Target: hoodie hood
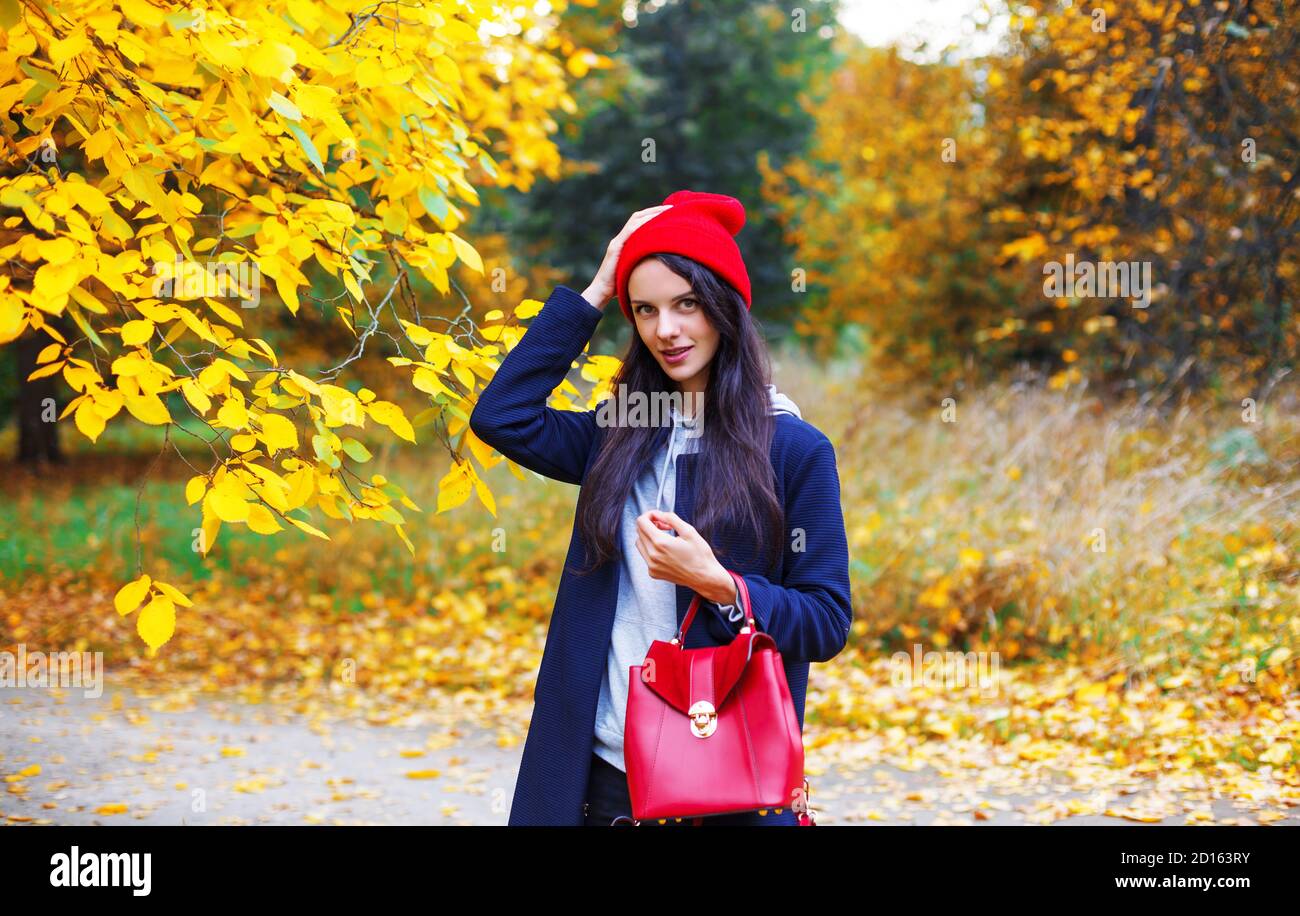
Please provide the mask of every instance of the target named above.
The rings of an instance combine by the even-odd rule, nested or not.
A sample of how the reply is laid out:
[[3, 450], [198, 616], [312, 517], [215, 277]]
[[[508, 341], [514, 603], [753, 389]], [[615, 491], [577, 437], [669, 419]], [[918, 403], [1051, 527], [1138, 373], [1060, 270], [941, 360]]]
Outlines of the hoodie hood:
[[[679, 413], [674, 405], [670, 405], [670, 412], [673, 423], [665, 452], [663, 464], [659, 472], [656, 502], [656, 507], [662, 508], [663, 489], [677, 454], [681, 454], [686, 440], [699, 438], [697, 435], [688, 435], [696, 427], [696, 417], [688, 418]], [[777, 390], [774, 384], [766, 385], [769, 394], [770, 412], [775, 415], [785, 413], [801, 419], [801, 414], [797, 405], [787, 396]]]
[[782, 393], [778, 392], [774, 384], [767, 385], [773, 414], [788, 413], [798, 418], [801, 418], [801, 413], [798, 407], [789, 397]]

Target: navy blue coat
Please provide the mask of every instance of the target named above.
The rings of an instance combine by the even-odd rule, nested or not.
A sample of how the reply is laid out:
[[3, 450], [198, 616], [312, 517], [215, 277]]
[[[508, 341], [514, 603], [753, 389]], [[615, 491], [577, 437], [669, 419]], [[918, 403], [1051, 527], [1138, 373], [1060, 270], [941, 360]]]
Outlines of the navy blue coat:
[[[848, 554], [835, 452], [826, 436], [802, 418], [778, 413], [770, 451], [778, 495], [785, 512], [786, 544], [774, 568], [760, 562], [752, 532], [724, 526], [709, 542], [721, 564], [745, 577], [758, 627], [775, 638], [802, 729], [810, 661], [828, 661], [845, 646], [852, 621]], [[534, 691], [534, 706], [508, 820], [509, 825], [582, 825], [598, 700], [615, 615], [619, 567], [610, 560], [582, 576], [575, 573], [585, 565], [584, 545], [575, 521], [565, 565], [559, 584]], [[518, 464], [550, 478], [581, 486], [606, 429], [596, 422], [596, 411], [555, 410], [546, 403], [589, 341], [603, 313], [570, 288], [559, 285], [481, 394], [469, 420], [475, 435]], [[743, 622], [731, 623], [717, 606], [704, 602], [685, 640], [686, 649], [724, 644], [733, 638]], [[677, 459], [675, 512], [692, 522], [694, 452]], [[786, 807], [781, 813], [721, 815], [705, 819], [705, 825], [795, 825], [795, 815]], [[680, 626], [694, 593], [677, 585], [677, 618]]]

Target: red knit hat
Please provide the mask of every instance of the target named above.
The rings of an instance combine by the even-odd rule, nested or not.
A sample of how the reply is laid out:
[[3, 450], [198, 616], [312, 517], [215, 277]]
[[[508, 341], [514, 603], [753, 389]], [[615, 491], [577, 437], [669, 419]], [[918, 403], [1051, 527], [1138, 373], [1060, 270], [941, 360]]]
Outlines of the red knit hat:
[[675, 253], [691, 258], [711, 268], [739, 292], [748, 308], [752, 308], [750, 280], [734, 237], [745, 224], [745, 209], [739, 200], [727, 195], [680, 190], [669, 195], [663, 202], [673, 206], [646, 221], [625, 240], [616, 269], [616, 288], [622, 310], [629, 320], [633, 320], [627, 288], [628, 279], [634, 267], [647, 256], [659, 252]]

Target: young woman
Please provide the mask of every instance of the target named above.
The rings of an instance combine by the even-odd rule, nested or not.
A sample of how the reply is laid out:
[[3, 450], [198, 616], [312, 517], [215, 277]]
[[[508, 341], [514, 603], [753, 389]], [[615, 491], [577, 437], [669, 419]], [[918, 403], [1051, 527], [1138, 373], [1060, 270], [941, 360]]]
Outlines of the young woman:
[[[852, 621], [847, 545], [834, 448], [825, 435], [801, 418], [798, 408], [770, 384], [769, 354], [750, 314], [750, 284], [734, 237], [745, 221], [741, 202], [725, 195], [677, 191], [660, 206], [637, 211], [609, 244], [597, 275], [581, 294], [559, 285], [481, 394], [469, 422], [476, 435], [515, 462], [548, 477], [581, 486], [571, 540], [536, 681], [534, 709], [514, 792], [509, 825], [603, 825], [632, 822], [622, 743], [630, 666], [641, 664], [653, 639], [671, 640], [696, 592], [704, 602], [684, 641], [685, 649], [729, 643], [743, 624], [731, 570], [744, 577], [758, 628], [774, 638], [802, 729], [809, 662], [829, 660], [845, 646]], [[609, 299], [616, 294], [635, 330], [609, 400], [586, 412], [551, 409], [546, 402], [588, 343]], [[795, 825], [797, 816], [788, 808], [666, 822], [670, 824]], [[650, 406], [671, 400], [667, 418]]]

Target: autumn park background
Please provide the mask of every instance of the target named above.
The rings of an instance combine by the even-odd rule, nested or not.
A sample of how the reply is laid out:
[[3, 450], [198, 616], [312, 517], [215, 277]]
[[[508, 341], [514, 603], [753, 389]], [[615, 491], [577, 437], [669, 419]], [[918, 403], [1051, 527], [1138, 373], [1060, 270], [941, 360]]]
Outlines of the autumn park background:
[[[522, 470], [475, 439], [466, 422], [477, 395], [557, 282], [584, 287], [626, 216], [680, 187], [734, 194], [748, 209], [740, 242], [781, 388], [836, 445], [850, 545], [855, 624], [845, 652], [813, 670], [804, 727], [814, 804], [823, 823], [1297, 823], [1300, 794], [1300, 413], [1296, 380], [1300, 114], [1299, 11], [1281, 0], [971, 1], [961, 41], [870, 43], [843, 23], [850, 10], [868, 23], [883, 4], [574, 0], [508, 8], [481, 1], [0, 0], [0, 453], [0, 649], [104, 653], [105, 692], [3, 690], [0, 822], [333, 822], [504, 823], [577, 490]], [[1067, 261], [1146, 264], [1150, 297], [1045, 294], [1045, 264]], [[897, 655], [917, 651], [997, 653], [996, 690], [950, 682], [899, 684]], [[629, 328], [609, 317], [551, 405], [589, 410], [603, 395]], [[319, 746], [295, 762], [275, 745], [286, 723], [306, 723], [296, 741], [356, 728], [361, 754], [328, 762]], [[67, 724], [81, 725], [101, 755], [81, 759]]]

